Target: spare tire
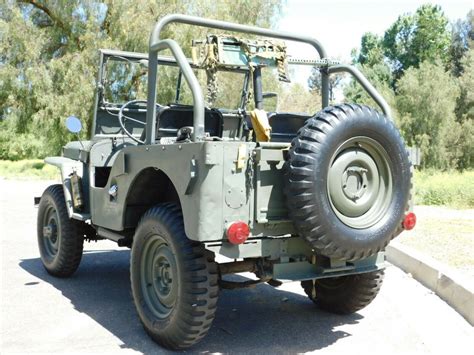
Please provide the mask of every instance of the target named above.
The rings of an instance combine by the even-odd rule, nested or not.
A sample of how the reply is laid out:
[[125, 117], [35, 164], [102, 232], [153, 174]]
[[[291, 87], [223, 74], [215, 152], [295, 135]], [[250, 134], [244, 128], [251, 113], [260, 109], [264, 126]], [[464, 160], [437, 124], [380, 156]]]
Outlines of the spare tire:
[[293, 140], [286, 164], [286, 191], [289, 214], [294, 223], [299, 235], [305, 238], [319, 253], [328, 257], [347, 260], [356, 260], [368, 257], [384, 249], [391, 239], [398, 235], [402, 230], [402, 222], [409, 203], [411, 187], [411, 166], [406, 148], [400, 134], [392, 121], [370, 107], [352, 104], [344, 104], [325, 108], [307, 121]]

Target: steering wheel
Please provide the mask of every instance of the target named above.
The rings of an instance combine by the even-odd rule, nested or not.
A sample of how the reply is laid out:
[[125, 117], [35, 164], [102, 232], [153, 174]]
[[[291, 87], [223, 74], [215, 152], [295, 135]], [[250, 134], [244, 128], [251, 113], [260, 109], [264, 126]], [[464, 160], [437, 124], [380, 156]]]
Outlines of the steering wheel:
[[[142, 140], [137, 138], [130, 133], [125, 126], [125, 123], [127, 120], [132, 121], [139, 124], [139, 125], [146, 126], [146, 122], [141, 121], [137, 119], [124, 115], [123, 112], [126, 107], [132, 104], [145, 103], [146, 105], [147, 101], [143, 100], [132, 100], [122, 105], [119, 111], [118, 118], [119, 123], [124, 133], [129, 137], [136, 142], [140, 144], [145, 144], [145, 141]], [[157, 104], [156, 105], [158, 109], [162, 106], [158, 104]]]

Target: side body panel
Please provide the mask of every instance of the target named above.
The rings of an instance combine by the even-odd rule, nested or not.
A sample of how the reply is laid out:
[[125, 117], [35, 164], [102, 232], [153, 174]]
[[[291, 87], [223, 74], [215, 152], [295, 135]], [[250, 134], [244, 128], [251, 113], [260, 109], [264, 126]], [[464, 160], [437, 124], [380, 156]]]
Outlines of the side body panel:
[[[126, 224], [125, 214], [131, 188], [141, 172], [151, 167], [164, 173], [172, 182], [177, 192], [183, 212], [186, 232], [190, 239], [202, 241], [223, 240], [226, 227], [234, 221], [241, 220], [250, 224], [252, 237], [290, 234], [294, 232], [292, 224], [286, 219], [256, 221], [260, 213], [255, 213], [255, 198], [259, 198], [258, 208], [270, 211], [276, 211], [285, 217], [285, 211], [280, 210], [283, 197], [281, 163], [257, 165], [253, 159], [249, 159], [254, 152], [256, 143], [232, 142], [210, 142], [126, 147], [118, 155], [114, 162], [107, 184], [102, 188], [91, 188], [92, 221], [95, 225], [118, 231], [136, 226]], [[109, 194], [109, 190], [112, 185], [117, 185], [118, 193], [113, 199]], [[263, 184], [255, 175], [255, 169], [264, 174]]]
[[[161, 171], [171, 180], [178, 194], [183, 212], [186, 231], [189, 238], [196, 240], [216, 240], [221, 239], [223, 232], [223, 217], [224, 211], [222, 207], [223, 195], [223, 164], [224, 144], [220, 143], [206, 142], [208, 143], [194, 143], [127, 147], [120, 152], [113, 165], [107, 184], [104, 188], [92, 190], [92, 222], [96, 225], [118, 231], [128, 227], [125, 223], [125, 211], [131, 187], [141, 172], [151, 167]], [[118, 190], [116, 198], [112, 199], [109, 195], [108, 190], [112, 185], [116, 185]], [[245, 211], [245, 206], [239, 206], [238, 211]]]

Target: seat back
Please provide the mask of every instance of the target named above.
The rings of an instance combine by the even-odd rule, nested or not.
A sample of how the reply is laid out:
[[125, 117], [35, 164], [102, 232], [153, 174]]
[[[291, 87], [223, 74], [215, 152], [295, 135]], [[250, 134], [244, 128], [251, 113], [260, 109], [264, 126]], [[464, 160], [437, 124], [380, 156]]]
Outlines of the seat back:
[[[169, 106], [161, 107], [157, 112], [157, 116], [156, 123], [157, 127], [155, 136], [155, 140], [159, 141], [162, 137], [177, 137], [178, 129], [185, 127], [193, 127], [193, 106], [175, 105]], [[205, 109], [205, 132], [212, 136], [222, 137], [223, 129], [223, 116], [217, 109]], [[146, 134], [144, 129], [140, 139], [144, 141]]]
[[[193, 126], [193, 116], [194, 114], [192, 106], [176, 105], [172, 106], [166, 107], [159, 111], [157, 118], [156, 140], [163, 137], [176, 137], [179, 129], [188, 126]], [[212, 136], [222, 137], [223, 127], [223, 118], [221, 113], [215, 109], [205, 109], [205, 132]]]
[[[311, 116], [305, 114], [285, 113], [269, 113], [268, 115], [269, 123], [272, 129], [271, 134], [271, 142], [291, 142], [296, 136], [298, 131]], [[253, 129], [250, 117], [246, 114], [245, 120], [246, 126], [246, 130], [253, 130]]]
[[312, 117], [304, 114], [284, 113], [270, 113], [268, 119], [269, 119], [269, 123], [272, 128], [271, 141], [276, 142], [291, 142], [296, 136], [299, 129], [303, 126], [307, 119]]

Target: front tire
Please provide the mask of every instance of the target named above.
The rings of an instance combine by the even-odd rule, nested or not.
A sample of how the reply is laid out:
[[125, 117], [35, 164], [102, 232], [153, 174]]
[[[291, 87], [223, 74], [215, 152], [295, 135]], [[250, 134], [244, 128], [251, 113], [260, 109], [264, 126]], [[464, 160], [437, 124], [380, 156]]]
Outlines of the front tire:
[[342, 314], [349, 314], [354, 313], [362, 309], [371, 303], [377, 295], [381, 287], [384, 274], [383, 269], [375, 272], [314, 280], [302, 281], [301, 285], [309, 298], [320, 308], [331, 313]]
[[154, 341], [167, 348], [176, 350], [188, 348], [201, 340], [207, 333], [211, 326], [215, 314], [218, 295], [218, 272], [217, 265], [202, 244], [189, 240], [185, 234], [183, 220], [180, 208], [173, 204], [164, 204], [152, 208], [142, 217], [135, 234], [132, 247], [130, 269], [133, 299], [141, 321], [146, 331]]
[[38, 209], [37, 226], [37, 232], [38, 244], [42, 262], [48, 273], [54, 276], [61, 277], [69, 277], [76, 271], [81, 261], [83, 250], [84, 237], [81, 233], [81, 222], [69, 218], [65, 201], [63, 186], [58, 184], [49, 186], [42, 195]]

